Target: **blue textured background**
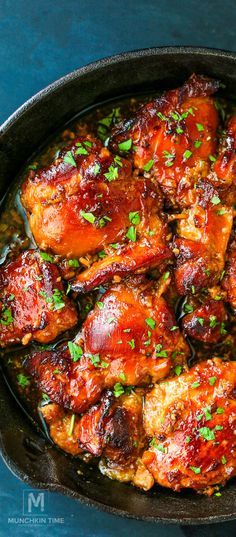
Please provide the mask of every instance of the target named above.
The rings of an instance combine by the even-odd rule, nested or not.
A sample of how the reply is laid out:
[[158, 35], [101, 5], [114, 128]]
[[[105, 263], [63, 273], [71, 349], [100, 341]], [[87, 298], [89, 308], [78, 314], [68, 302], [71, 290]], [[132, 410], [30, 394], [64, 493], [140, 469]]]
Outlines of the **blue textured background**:
[[[0, 123], [4, 121], [11, 113], [29, 97], [57, 78], [91, 61], [120, 52], [143, 47], [170, 45], [191, 45], [217, 47], [236, 51], [235, 30], [236, 24], [236, 5], [234, 0], [200, 2], [195, 0], [84, 0], [0, 0]], [[218, 537], [236, 535], [236, 523], [230, 523], [204, 527], [184, 528], [126, 520], [102, 513], [57, 494], [48, 494], [48, 516], [64, 518], [64, 523], [45, 527], [36, 525], [24, 527], [7, 522], [9, 518], [22, 516], [23, 492], [29, 489], [17, 480], [1, 462], [0, 467], [0, 537], [11, 535], [43, 537], [44, 536], [95, 537], [128, 536], [132, 532], [139, 537], [147, 537], [155, 535], [163, 537], [201, 537], [205, 536]]]

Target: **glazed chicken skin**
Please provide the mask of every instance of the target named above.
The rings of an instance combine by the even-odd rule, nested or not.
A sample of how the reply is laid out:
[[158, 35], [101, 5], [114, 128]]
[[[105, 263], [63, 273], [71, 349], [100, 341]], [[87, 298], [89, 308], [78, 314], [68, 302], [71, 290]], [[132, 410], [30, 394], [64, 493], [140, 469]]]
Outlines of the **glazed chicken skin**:
[[186, 368], [186, 359], [189, 353], [189, 348], [178, 328], [173, 313], [162, 296], [159, 296], [157, 287], [141, 276], [135, 279], [111, 286], [102, 296], [88, 316], [82, 328], [75, 341], [53, 351], [41, 351], [28, 356], [25, 365], [27, 370], [33, 377], [38, 387], [46, 393], [52, 401], [76, 412], [84, 412], [89, 406], [97, 401], [105, 388], [112, 388], [118, 383], [121, 394], [125, 386], [131, 385], [135, 386], [147, 384], [165, 377], [178, 366], [179, 370]]
[[74, 288], [78, 291], [87, 291], [96, 286], [98, 281], [103, 282], [110, 279], [117, 274], [122, 275], [142, 267], [158, 265], [173, 256], [166, 242], [167, 227], [159, 214], [162, 206], [161, 196], [154, 184], [148, 179], [132, 176], [131, 164], [126, 160], [112, 154], [97, 140], [90, 137], [86, 139], [78, 138], [64, 150], [60, 154], [56, 161], [48, 167], [36, 172], [32, 170], [23, 185], [21, 200], [27, 211], [30, 226], [37, 244], [43, 250], [49, 250], [64, 257], [79, 259], [87, 254], [95, 254], [108, 247], [106, 259], [101, 259], [90, 269], [79, 275]]
[[233, 208], [222, 204], [217, 192], [207, 181], [199, 185], [198, 192], [198, 196], [193, 206], [183, 212], [183, 219], [179, 220], [177, 228], [177, 235], [174, 243], [177, 260], [177, 267], [175, 271], [175, 278], [177, 290], [180, 295], [194, 294], [204, 288], [208, 288], [217, 284], [222, 276], [222, 271], [224, 270], [226, 249], [229, 241], [233, 223]]
[[232, 309], [234, 314], [236, 314], [236, 240], [235, 237], [229, 247], [228, 256], [228, 261], [226, 266], [226, 270], [222, 282], [222, 287], [227, 294], [226, 299], [229, 303]]
[[42, 343], [46, 343], [52, 341], [61, 333], [73, 327], [77, 324], [77, 313], [74, 305], [71, 300], [67, 297], [64, 290], [60, 273], [56, 265], [44, 260], [40, 254], [33, 250], [28, 250], [19, 255], [16, 259], [9, 261], [1, 267], [0, 276], [0, 344], [3, 348], [8, 345], [19, 343], [25, 345], [32, 340]]
[[236, 474], [236, 437], [235, 433], [236, 417], [236, 402], [235, 398], [236, 378], [236, 362], [227, 363], [219, 359], [213, 359], [196, 365], [187, 373], [156, 385], [150, 393], [146, 395], [144, 407], [144, 425], [145, 431], [150, 440], [150, 448], [143, 453], [142, 461], [158, 484], [172, 489], [177, 492], [184, 488], [191, 488], [199, 492], [212, 493], [216, 485], [225, 484], [228, 479]]
[[199, 307], [193, 308], [191, 304], [187, 304], [187, 311], [191, 312], [184, 316], [182, 320], [182, 326], [184, 334], [195, 340], [201, 341], [205, 343], [216, 343], [224, 338], [227, 333], [226, 325], [227, 327], [228, 315], [226, 309], [222, 301], [207, 299], [202, 303], [197, 306]]
[[81, 454], [83, 450], [79, 448], [78, 441], [78, 430], [80, 418], [79, 416], [65, 411], [65, 409], [58, 404], [50, 402], [39, 407], [39, 411], [45, 421], [47, 425], [50, 436], [53, 442], [61, 449], [67, 453], [74, 456]]
[[85, 452], [97, 457], [102, 457], [100, 464], [101, 471], [110, 478], [114, 478], [124, 482], [132, 481], [137, 469], [137, 460], [146, 444], [146, 440], [142, 423], [142, 391], [138, 390], [127, 395], [115, 397], [111, 391], [104, 392], [99, 403], [91, 407], [82, 417], [76, 414], [71, 414], [55, 403], [51, 403], [41, 406], [40, 410], [49, 428], [50, 435], [54, 443], [63, 450], [73, 455], [78, 455]]
[[[236, 114], [229, 119], [220, 147], [219, 154], [214, 164], [213, 163], [211, 178], [217, 186], [224, 188], [231, 187], [231, 186], [236, 187]], [[234, 197], [231, 203], [235, 203], [235, 188], [233, 189]]]
[[211, 95], [215, 93], [219, 87], [219, 82], [197, 75], [192, 75], [182, 87], [168, 91], [162, 96], [144, 105], [137, 113], [135, 117], [116, 126], [110, 140], [110, 146], [114, 151], [121, 150], [121, 154], [128, 154], [121, 149], [128, 144], [130, 149], [129, 153], [134, 164], [141, 172], [150, 172], [160, 186], [168, 202], [173, 205], [188, 206], [192, 203], [195, 194], [193, 188], [198, 179], [207, 177], [210, 167], [210, 159], [214, 154], [217, 146], [216, 141], [218, 122], [218, 114]]

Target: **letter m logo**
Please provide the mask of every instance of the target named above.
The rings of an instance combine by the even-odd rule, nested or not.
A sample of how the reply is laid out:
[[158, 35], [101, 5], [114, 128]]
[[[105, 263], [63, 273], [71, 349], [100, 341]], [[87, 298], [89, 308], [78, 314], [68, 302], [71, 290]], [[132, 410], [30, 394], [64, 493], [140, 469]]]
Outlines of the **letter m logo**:
[[34, 490], [30, 490], [32, 491], [23, 491], [23, 514], [26, 515], [33, 514], [38, 515], [44, 513], [45, 515], [45, 492]]

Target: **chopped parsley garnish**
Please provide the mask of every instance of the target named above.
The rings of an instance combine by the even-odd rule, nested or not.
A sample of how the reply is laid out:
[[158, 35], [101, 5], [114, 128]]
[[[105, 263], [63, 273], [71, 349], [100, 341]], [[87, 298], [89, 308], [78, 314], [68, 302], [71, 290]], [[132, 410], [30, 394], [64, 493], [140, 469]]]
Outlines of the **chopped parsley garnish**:
[[134, 347], [135, 349], [135, 342], [133, 338], [132, 340], [128, 341], [128, 343], [133, 351]]
[[78, 148], [76, 151], [76, 155], [88, 155], [88, 152], [85, 147], [84, 148], [81, 142], [79, 142], [75, 144]]
[[163, 150], [163, 156], [166, 160], [165, 165], [166, 167], [170, 167], [172, 166], [174, 162], [173, 162], [175, 158], [175, 153], [171, 153], [165, 150], [164, 152]]
[[212, 416], [210, 412], [211, 408], [209, 405], [208, 407], [207, 407], [204, 409], [203, 410], [205, 414], [206, 421], [208, 421], [212, 419]]
[[143, 166], [144, 171], [149, 172], [153, 166], [154, 162], [154, 160], [152, 159], [148, 161], [144, 167]]
[[101, 361], [100, 367], [103, 368], [104, 368], [104, 369], [109, 367], [109, 364], [107, 362], [103, 361]]
[[124, 372], [120, 372], [119, 376], [121, 379], [121, 380], [125, 382], [126, 380], [126, 374], [125, 376]]
[[186, 303], [184, 306], [184, 311], [187, 313], [192, 313], [193, 311], [193, 306], [189, 304]]
[[227, 333], [227, 331], [225, 327], [225, 323], [223, 322], [221, 322], [220, 327], [220, 334], [222, 335], [226, 335]]
[[183, 154], [184, 159], [187, 160], [192, 156], [192, 151], [188, 150], [186, 150]]
[[137, 225], [139, 224], [141, 220], [140, 217], [139, 212], [137, 211], [133, 212], [130, 212], [129, 215], [129, 219], [132, 224]]
[[85, 212], [84, 210], [80, 210], [80, 216], [90, 223], [93, 224], [94, 224], [94, 223], [96, 219], [94, 215], [90, 212]]
[[217, 211], [217, 215], [221, 215], [219, 216], [227, 214], [227, 210], [223, 208], [218, 210]]
[[79, 261], [76, 259], [70, 259], [68, 262], [68, 264], [70, 267], [77, 268], [79, 267]]
[[204, 324], [204, 319], [200, 317], [197, 317], [198, 324], [199, 323], [202, 327]]
[[63, 159], [64, 162], [73, 166], [73, 167], [77, 167], [77, 165], [71, 152], [72, 151], [68, 151], [65, 155]]
[[198, 149], [202, 144], [202, 141], [198, 140], [197, 139], [194, 143], [194, 147]]
[[196, 381], [192, 383], [191, 388], [193, 388], [194, 389], [199, 387], [201, 383], [198, 381]]
[[179, 376], [181, 374], [182, 370], [182, 366], [180, 365], [176, 365], [176, 367], [174, 369], [176, 375]]
[[224, 466], [227, 462], [227, 460], [225, 456], [222, 456], [221, 461]]
[[214, 195], [211, 199], [211, 203], [214, 205], [218, 205], [220, 202], [221, 204], [221, 202], [220, 198], [216, 195]]
[[175, 325], [171, 327], [170, 330], [170, 331], [174, 331], [178, 329], [178, 327], [179, 326]]
[[208, 157], [211, 162], [215, 162], [216, 161], [216, 157], [212, 156], [214, 155], [209, 155], [209, 157]]
[[104, 305], [103, 302], [99, 301], [97, 301], [96, 304], [100, 310], [103, 309]]
[[98, 367], [100, 360], [100, 355], [98, 353], [93, 355], [91, 354], [88, 356], [92, 363], [95, 367]]
[[200, 123], [196, 123], [196, 125], [198, 132], [200, 132], [204, 131], [204, 126]]
[[118, 146], [121, 151], [129, 151], [131, 149], [132, 145], [132, 139], [128, 139], [120, 143], [118, 143]]
[[212, 387], [214, 385], [217, 379], [217, 377], [215, 376], [213, 376], [209, 378], [209, 383]]
[[118, 398], [119, 397], [123, 394], [125, 393], [125, 392], [124, 388], [122, 384], [118, 382], [114, 386], [113, 392], [114, 396]]
[[111, 218], [105, 215], [104, 217], [100, 218], [99, 223], [99, 227], [101, 228], [106, 226], [107, 224], [107, 222], [111, 222], [112, 220]]
[[53, 310], [57, 311], [57, 310], [61, 309], [65, 306], [65, 302], [61, 299], [63, 299], [63, 292], [56, 288], [57, 289], [53, 289], [53, 292], [52, 299], [54, 303], [53, 306]]
[[177, 134], [181, 134], [184, 133], [184, 130], [179, 126], [176, 127], [176, 132]]
[[219, 425], [216, 425], [215, 428], [216, 431], [220, 431], [223, 430], [223, 426]]
[[98, 175], [101, 169], [100, 165], [97, 163], [93, 166], [92, 171], [92, 172], [94, 176]]
[[157, 344], [156, 347], [156, 357], [167, 358], [168, 356], [168, 354], [166, 350], [162, 350], [162, 344]]
[[133, 226], [131, 226], [128, 230], [126, 234], [126, 236], [130, 241], [135, 242], [136, 242], [137, 235], [136, 228]]
[[206, 440], [208, 441], [216, 439], [215, 438], [215, 436], [214, 431], [207, 427], [203, 427], [199, 429], [199, 431], [200, 435]]
[[160, 119], [163, 121], [167, 121], [168, 119], [168, 117], [163, 115], [161, 112], [157, 112], [157, 115], [159, 118]]
[[193, 466], [188, 467], [196, 474], [200, 474], [201, 472], [201, 468]]
[[190, 443], [191, 439], [191, 437], [190, 436], [186, 436], [186, 440], [185, 438], [186, 443]]
[[219, 406], [216, 410], [216, 413], [219, 414], [223, 414], [224, 413], [224, 409], [220, 407]]
[[165, 272], [163, 276], [163, 280], [165, 281], [169, 278], [170, 274], [170, 272], [168, 271], [166, 272]]
[[148, 326], [153, 330], [154, 330], [156, 325], [156, 321], [151, 318], [146, 318], [145, 321]]
[[104, 174], [104, 175], [109, 182], [111, 182], [116, 179], [118, 178], [118, 168], [112, 165], [108, 167], [108, 172]]
[[23, 374], [21, 374], [21, 373], [17, 375], [17, 380], [19, 385], [24, 388], [25, 387], [29, 385], [30, 383], [30, 379]]
[[10, 308], [5, 308], [5, 306], [2, 307], [0, 322], [2, 325], [7, 326], [13, 322], [12, 312]]
[[68, 436], [71, 436], [73, 432], [75, 419], [75, 414], [72, 414], [70, 422], [70, 428], [69, 426]]
[[209, 318], [210, 322], [209, 324], [210, 328], [215, 328], [219, 323], [218, 324], [216, 316], [212, 315], [211, 314]]
[[54, 263], [54, 257], [45, 252], [41, 252], [40, 250], [40, 257], [45, 261], [47, 261], [51, 263]]
[[102, 250], [97, 253], [99, 254], [97, 254], [100, 259], [104, 259], [107, 255], [104, 250]]
[[69, 351], [73, 362], [75, 362], [79, 360], [82, 357], [83, 353], [82, 347], [71, 341], [69, 341], [68, 344]]
[[114, 161], [118, 166], [122, 167], [123, 165], [121, 157], [119, 155], [115, 155], [114, 160]]
[[163, 444], [158, 444], [157, 441], [155, 437], [153, 437], [149, 444], [152, 448], [153, 447], [159, 451], [163, 453], [166, 453], [165, 446], [164, 448]]

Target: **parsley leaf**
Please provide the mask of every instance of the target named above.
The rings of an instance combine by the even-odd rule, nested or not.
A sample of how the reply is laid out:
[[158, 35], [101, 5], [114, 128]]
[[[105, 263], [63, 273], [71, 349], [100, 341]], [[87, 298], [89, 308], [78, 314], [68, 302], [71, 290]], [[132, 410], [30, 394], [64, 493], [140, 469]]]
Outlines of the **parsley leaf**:
[[68, 344], [69, 351], [73, 362], [75, 362], [79, 360], [83, 354], [83, 351], [81, 347], [75, 343], [71, 341], [69, 341]]
[[135, 242], [136, 242], [137, 234], [136, 230], [134, 226], [131, 226], [128, 230], [126, 234], [126, 236], [130, 241]]
[[73, 167], [77, 167], [77, 165], [71, 152], [72, 151], [68, 151], [65, 155], [63, 159], [64, 162], [73, 166]]
[[80, 210], [80, 216], [86, 220], [90, 223], [92, 224], [94, 223], [96, 219], [94, 215], [90, 212], [85, 212], [84, 210]]
[[131, 149], [132, 145], [132, 139], [128, 139], [120, 143], [118, 143], [118, 146], [121, 151], [129, 151]]

